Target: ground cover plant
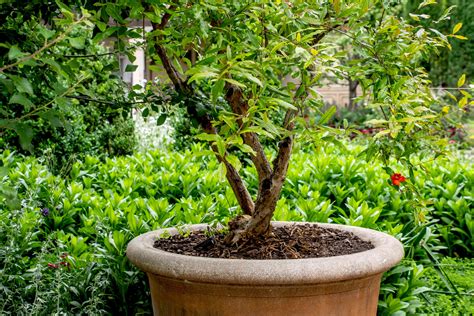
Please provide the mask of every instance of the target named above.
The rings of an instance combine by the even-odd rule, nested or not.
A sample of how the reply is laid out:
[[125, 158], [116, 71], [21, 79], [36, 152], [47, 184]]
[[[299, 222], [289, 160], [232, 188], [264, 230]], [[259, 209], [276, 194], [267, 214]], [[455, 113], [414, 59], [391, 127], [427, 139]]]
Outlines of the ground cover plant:
[[[124, 255], [127, 243], [136, 236], [153, 229], [195, 223], [226, 222], [238, 214], [238, 204], [230, 188], [224, 185], [225, 177], [216, 158], [197, 156], [189, 151], [182, 153], [161, 150], [108, 160], [102, 163], [95, 157], [88, 157], [74, 164], [69, 174], [54, 176], [39, 159], [20, 157], [6, 151], [2, 153], [0, 213], [0, 297], [2, 314], [43, 314], [62, 313], [107, 314], [130, 314], [151, 313], [145, 276], [129, 263]], [[425, 162], [430, 178], [423, 174], [415, 174], [423, 196], [432, 201], [428, 209], [421, 213], [411, 207], [411, 203], [385, 173], [383, 164], [363, 161], [356, 157], [366, 147], [351, 144], [346, 152], [335, 146], [297, 148], [275, 216], [277, 220], [332, 222], [366, 227], [389, 232], [405, 244], [406, 258], [401, 265], [387, 273], [382, 284], [379, 315], [392, 315], [396, 313], [418, 314], [422, 312], [440, 311], [451, 305], [453, 313], [463, 314], [464, 301], [472, 303], [472, 284], [464, 280], [464, 274], [472, 273], [474, 170], [469, 159], [459, 156]], [[251, 193], [258, 189], [257, 173], [249, 166], [244, 169]], [[443, 257], [447, 255], [465, 257], [457, 266], [447, 267]], [[194, 152], [202, 152], [204, 145], [193, 145]], [[393, 168], [401, 167], [396, 161], [390, 161]], [[434, 271], [447, 274], [436, 277]], [[447, 226], [449, 233], [443, 233]]]

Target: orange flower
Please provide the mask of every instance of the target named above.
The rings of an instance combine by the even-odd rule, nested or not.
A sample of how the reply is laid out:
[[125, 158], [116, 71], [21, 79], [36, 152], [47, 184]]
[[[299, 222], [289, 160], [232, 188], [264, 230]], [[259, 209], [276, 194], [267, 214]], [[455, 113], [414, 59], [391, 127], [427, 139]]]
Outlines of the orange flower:
[[401, 183], [406, 181], [406, 178], [402, 175], [400, 173], [396, 173], [392, 175], [391, 176], [391, 180], [393, 185], [399, 186]]

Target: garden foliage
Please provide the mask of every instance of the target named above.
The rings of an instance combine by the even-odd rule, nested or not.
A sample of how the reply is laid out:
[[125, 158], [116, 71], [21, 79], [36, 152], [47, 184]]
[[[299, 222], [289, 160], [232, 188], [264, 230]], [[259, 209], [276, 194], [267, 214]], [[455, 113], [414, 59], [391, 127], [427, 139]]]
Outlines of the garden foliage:
[[[49, 16], [48, 25], [39, 14], [25, 16], [19, 11], [5, 5], [1, 7], [0, 16], [5, 19], [0, 27], [3, 42], [0, 46], [0, 149], [10, 148], [23, 153], [49, 157], [49, 165], [57, 172], [78, 157], [103, 154], [118, 155], [131, 153], [136, 143], [133, 133], [134, 129], [131, 117], [131, 103], [127, 96], [127, 87], [117, 75], [118, 67], [117, 57], [107, 51], [106, 47], [93, 41], [92, 29], [85, 16], [76, 19], [73, 15], [56, 14], [60, 17]], [[27, 9], [25, 14], [31, 13]]]
[[[474, 78], [474, 43], [472, 40], [474, 37], [474, 2], [470, 0], [450, 0], [436, 1], [439, 5], [426, 5], [421, 8], [420, 15], [414, 16], [411, 13], [427, 1], [417, 0], [415, 1], [405, 1], [401, 7], [402, 14], [414, 24], [422, 24], [425, 29], [435, 28], [439, 31], [445, 34], [456, 31], [454, 35], [458, 36], [459, 41], [453, 41], [450, 47], [439, 51], [439, 53], [431, 56], [427, 62], [427, 68], [434, 86], [455, 87], [461, 74], [465, 73], [468, 78]], [[441, 19], [445, 15], [450, 15], [451, 19]]]
[[[132, 156], [109, 159], [102, 163], [95, 157], [89, 156], [73, 165], [69, 173], [56, 176], [50, 173], [40, 160], [33, 158], [21, 158], [5, 150], [1, 157], [0, 196], [0, 303], [0, 314], [33, 314], [72, 313], [99, 314], [149, 313], [151, 309], [145, 276], [129, 263], [125, 256], [126, 244], [135, 236], [157, 228], [196, 223], [224, 223], [239, 213], [237, 202], [230, 188], [226, 186], [222, 168], [215, 158], [197, 155], [204, 150], [202, 145], [194, 145], [191, 151], [181, 153], [160, 151], [137, 154]], [[426, 210], [413, 209], [403, 187], [394, 185], [380, 163], [366, 162], [356, 157], [365, 147], [350, 145], [346, 152], [334, 146], [297, 148], [274, 218], [278, 220], [329, 222], [360, 226], [385, 231], [399, 238], [405, 244], [406, 260], [385, 275], [381, 293], [379, 313], [384, 315], [417, 314], [421, 311], [439, 311], [432, 303], [440, 294], [433, 290], [457, 293], [444, 277], [433, 281], [432, 271], [442, 272], [436, 262], [443, 255], [469, 257], [474, 250], [474, 225], [473, 220], [474, 170], [468, 160], [457, 157], [424, 162], [429, 175], [414, 174], [423, 198], [430, 201]], [[451, 305], [462, 314], [463, 303], [469, 296], [443, 295], [443, 306]], [[252, 168], [245, 166], [244, 171], [251, 191], [256, 192], [258, 183], [257, 176]], [[389, 166], [403, 174], [407, 172], [397, 161], [391, 161]], [[464, 282], [457, 291], [463, 293], [473, 290]], [[464, 270], [471, 273], [469, 264]]]

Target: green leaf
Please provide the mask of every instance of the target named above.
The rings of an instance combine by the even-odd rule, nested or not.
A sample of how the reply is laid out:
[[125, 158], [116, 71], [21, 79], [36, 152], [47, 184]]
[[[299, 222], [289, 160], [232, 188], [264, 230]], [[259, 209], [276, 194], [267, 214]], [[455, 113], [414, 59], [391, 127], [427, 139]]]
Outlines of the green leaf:
[[334, 0], [332, 1], [333, 3], [334, 11], [338, 14], [340, 13], [341, 5], [340, 0]]
[[247, 87], [243, 84], [233, 79], [227, 78], [223, 79], [227, 82], [229, 82], [229, 83], [237, 86], [242, 88], [246, 88]]
[[435, 0], [426, 0], [422, 2], [418, 7], [418, 9], [422, 9], [420, 8], [424, 7], [428, 5], [435, 4], [438, 2]]
[[127, 66], [126, 64], [125, 72], [134, 72], [138, 67], [138, 65], [128, 64]]
[[318, 122], [318, 124], [322, 124], [320, 125], [327, 123], [330, 119], [336, 112], [337, 111], [337, 107], [334, 105], [333, 105], [323, 114]]
[[454, 27], [452, 32], [453, 36], [455, 34], [462, 28], [463, 24], [461, 23], [457, 23]]
[[468, 101], [468, 99], [465, 95], [465, 97], [461, 98], [458, 103], [459, 108], [462, 108], [467, 105]]
[[81, 37], [75, 37], [73, 38], [68, 38], [68, 40], [72, 47], [78, 49], [83, 49], [85, 46], [85, 38]]
[[10, 98], [9, 103], [10, 104], [19, 104], [24, 106], [26, 111], [30, 111], [29, 110], [34, 107], [34, 105], [25, 95], [21, 94], [15, 94]]
[[19, 46], [14, 45], [10, 47], [8, 54], [8, 58], [11, 60], [20, 58], [26, 55], [28, 55], [22, 52], [21, 51], [18, 47]]
[[466, 78], [466, 74], [465, 74], [461, 75], [461, 76], [458, 81], [457, 84], [458, 87], [462, 87], [464, 85]]
[[287, 109], [296, 110], [298, 109], [292, 104], [281, 99], [277, 98], [268, 98], [268, 101], [272, 103], [275, 103]]
[[391, 133], [391, 130], [387, 129], [388, 130], [383, 130], [377, 133], [377, 134], [372, 138], [377, 139], [383, 136]]
[[222, 139], [220, 137], [216, 142], [216, 144], [218, 152], [221, 157], [225, 157], [226, 151], [226, 145]]
[[40, 116], [46, 120], [54, 127], [60, 127], [64, 126], [63, 121], [62, 121], [58, 111], [52, 109], [47, 111], [46, 111], [39, 114], [39, 116]]
[[203, 79], [215, 78], [219, 76], [218, 75], [217, 73], [210, 70], [203, 70], [205, 71], [198, 72], [191, 76], [188, 81], [190, 83], [194, 81], [200, 80]]
[[199, 140], [208, 141], [217, 141], [221, 138], [218, 135], [214, 134], [201, 133], [201, 134], [196, 135], [195, 138]]
[[144, 110], [143, 108], [142, 115], [144, 118], [145, 118], [149, 116], [149, 110], [150, 112], [149, 108], [145, 108]]
[[156, 120], [158, 126], [163, 125], [165, 122], [167, 118], [167, 114], [165, 113], [162, 114], [158, 117], [157, 122]]
[[32, 127], [30, 125], [23, 123], [16, 123], [14, 127], [15, 130], [19, 136], [20, 142], [21, 147], [25, 150], [32, 151], [33, 147], [31, 142], [34, 134]]
[[44, 63], [50, 65], [53, 70], [59, 74], [64, 74], [64, 72], [60, 65], [55, 61], [51, 59], [45, 59], [47, 58], [41, 60], [44, 62]]
[[105, 10], [113, 19], [121, 24], [124, 24], [125, 22], [123, 18], [121, 17], [120, 13], [121, 13], [119, 8], [121, 8], [115, 4], [108, 3], [105, 9]]
[[258, 78], [254, 76], [249, 73], [247, 73], [243, 72], [245, 73], [240, 73], [238, 74], [244, 77], [250, 81], [255, 83], [261, 87], [263, 87], [263, 83]]
[[60, 9], [60, 10], [66, 18], [72, 19], [74, 18], [74, 14], [72, 13], [72, 9], [63, 3], [57, 0], [56, 1], [56, 3]]
[[33, 87], [32, 86], [30, 82], [25, 78], [21, 78], [19, 79], [14, 81], [17, 87], [17, 90], [21, 93], [26, 93], [32, 96], [34, 95]]
[[238, 144], [240, 145], [236, 145], [242, 152], [247, 153], [248, 153], [255, 156], [256, 154], [256, 153], [249, 145], [245, 144]]
[[371, 125], [380, 125], [387, 124], [388, 122], [388, 121], [381, 119], [371, 119], [373, 120], [369, 120], [365, 122], [366, 124]]
[[468, 38], [464, 36], [458, 35], [451, 35], [454, 37], [461, 40], [467, 40]]
[[212, 102], [216, 102], [217, 99], [222, 92], [224, 88], [225, 84], [225, 81], [221, 79], [215, 81], [211, 91]]

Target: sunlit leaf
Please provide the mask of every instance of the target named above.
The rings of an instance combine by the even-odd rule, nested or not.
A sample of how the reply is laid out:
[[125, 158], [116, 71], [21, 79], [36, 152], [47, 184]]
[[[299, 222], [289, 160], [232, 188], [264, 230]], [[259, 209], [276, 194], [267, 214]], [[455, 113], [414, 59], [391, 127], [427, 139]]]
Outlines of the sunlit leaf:
[[459, 87], [462, 87], [464, 85], [466, 78], [466, 74], [462, 74], [457, 83], [458, 88]]
[[455, 34], [462, 28], [463, 24], [464, 23], [457, 23], [454, 27], [452, 33], [453, 34]]

